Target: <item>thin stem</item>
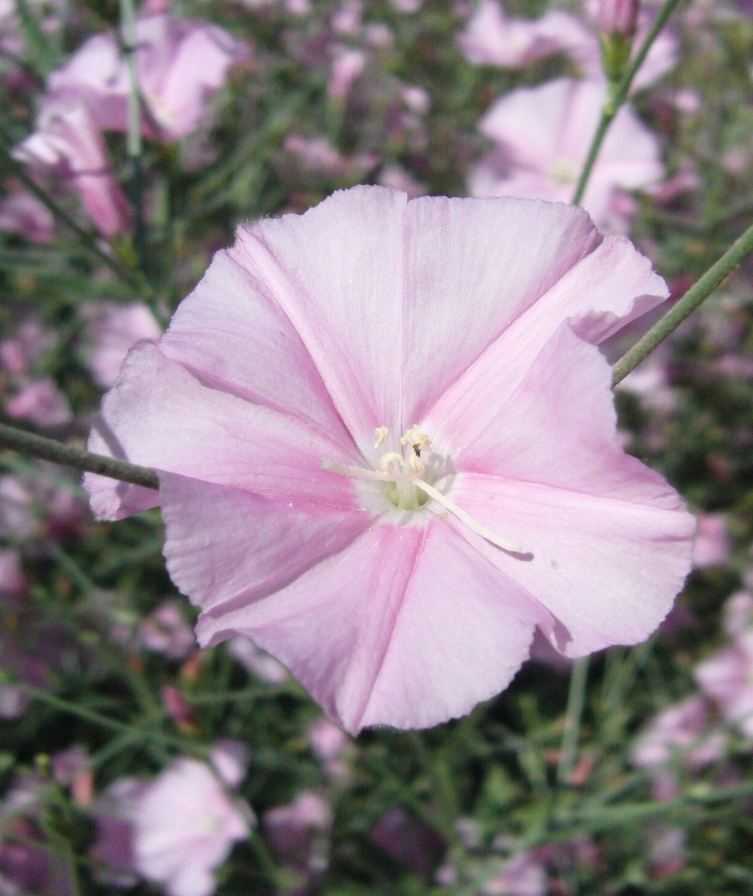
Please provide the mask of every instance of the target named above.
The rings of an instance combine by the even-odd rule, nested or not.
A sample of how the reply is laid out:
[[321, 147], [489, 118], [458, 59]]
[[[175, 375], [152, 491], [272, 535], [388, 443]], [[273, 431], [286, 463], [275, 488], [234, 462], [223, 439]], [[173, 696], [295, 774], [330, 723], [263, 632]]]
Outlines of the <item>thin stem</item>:
[[751, 225], [722, 256], [649, 331], [621, 358], [613, 366], [612, 385], [616, 386], [693, 312], [697, 309], [738, 266], [753, 249], [753, 225]]
[[574, 769], [584, 704], [589, 664], [589, 657], [574, 661], [571, 675], [566, 714], [557, 773], [559, 783], [565, 785], [569, 783]]
[[146, 257], [145, 230], [143, 212], [143, 185], [141, 119], [141, 101], [136, 60], [136, 24], [133, 0], [120, 0], [121, 25], [123, 38], [123, 52], [125, 57], [129, 80], [127, 149], [132, 168], [132, 199], [135, 213], [134, 222], [134, 242], [142, 274], [146, 275]]
[[666, 0], [647, 35], [620, 82], [610, 84], [601, 117], [578, 182], [572, 204], [579, 205], [585, 192], [594, 165], [607, 132], [614, 118], [626, 99], [635, 76], [643, 63], [650, 49], [661, 30], [680, 0]]
[[0, 448], [8, 448], [28, 456], [34, 457], [97, 474], [103, 475], [126, 482], [152, 489], [159, 489], [159, 481], [157, 475], [150, 469], [67, 445], [5, 424], [0, 424]]

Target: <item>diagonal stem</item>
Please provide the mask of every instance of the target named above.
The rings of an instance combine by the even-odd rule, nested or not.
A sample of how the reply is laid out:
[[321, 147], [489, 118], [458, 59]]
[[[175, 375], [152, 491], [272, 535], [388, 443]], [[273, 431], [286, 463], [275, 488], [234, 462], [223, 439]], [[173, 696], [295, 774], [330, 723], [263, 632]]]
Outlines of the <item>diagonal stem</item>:
[[620, 81], [610, 85], [606, 102], [578, 182], [572, 204], [576, 205], [580, 204], [588, 183], [592, 170], [610, 126], [620, 108], [626, 100], [633, 81], [655, 40], [680, 0], [666, 0], [631, 64]]
[[152, 489], [159, 489], [159, 479], [153, 470], [124, 461], [90, 452], [4, 424], [0, 424], [0, 448], [8, 448], [28, 456], [75, 468]]
[[614, 364], [612, 384], [616, 386], [687, 318], [692, 312], [696, 310], [739, 265], [753, 249], [753, 225], [751, 225], [722, 256], [685, 294], [627, 353]]

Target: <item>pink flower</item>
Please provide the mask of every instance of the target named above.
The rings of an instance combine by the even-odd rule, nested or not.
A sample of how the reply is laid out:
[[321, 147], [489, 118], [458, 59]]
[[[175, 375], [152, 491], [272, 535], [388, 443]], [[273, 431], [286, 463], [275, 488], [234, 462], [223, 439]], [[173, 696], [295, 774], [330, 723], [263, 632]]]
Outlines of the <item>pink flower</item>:
[[[217, 26], [198, 21], [173, 18], [168, 15], [153, 15], [139, 18], [136, 23], [137, 52], [136, 57], [139, 87], [146, 106], [144, 134], [165, 141], [178, 140], [195, 130], [209, 100], [225, 83], [231, 66], [242, 59], [246, 52], [245, 45]], [[95, 120], [103, 130], [127, 131], [130, 82], [125, 61], [114, 32], [105, 32], [88, 39], [64, 66], [50, 75], [47, 88], [52, 96], [74, 97], [85, 100]]]
[[17, 394], [7, 400], [5, 404], [5, 412], [10, 418], [28, 421], [40, 427], [58, 426], [68, 422], [72, 419], [72, 413], [65, 395], [50, 378], [28, 382]]
[[326, 836], [332, 823], [332, 808], [323, 797], [313, 792], [302, 791], [291, 804], [274, 808], [264, 813], [263, 820], [263, 828], [272, 850], [278, 859], [307, 875], [323, 871], [327, 864], [326, 854], [327, 850]]
[[549, 12], [541, 19], [514, 19], [508, 18], [497, 0], [483, 0], [459, 38], [460, 46], [471, 63], [494, 65], [510, 68], [525, 66], [558, 52], [575, 52], [585, 45], [593, 43], [593, 38], [574, 17], [567, 13], [559, 11]]
[[637, 768], [650, 768], [665, 764], [679, 753], [689, 768], [698, 768], [718, 760], [723, 755], [726, 739], [723, 734], [710, 732], [706, 700], [696, 695], [662, 711], [649, 723], [637, 739], [631, 754], [631, 760]]
[[368, 833], [368, 839], [377, 846], [395, 862], [406, 867], [424, 878], [439, 864], [446, 849], [446, 842], [433, 828], [401, 807], [396, 807], [387, 811]]
[[[497, 142], [498, 148], [483, 159], [472, 172], [469, 180], [470, 192], [475, 196], [514, 196], [570, 203], [598, 123], [605, 94], [603, 82], [557, 79], [538, 87], [515, 90], [499, 99], [482, 118], [479, 127], [484, 134]], [[613, 201], [617, 190], [645, 187], [657, 181], [663, 173], [657, 140], [626, 105], [618, 113], [609, 131], [593, 169], [582, 203], [600, 229], [624, 231], [629, 222], [614, 210]]]
[[171, 659], [180, 660], [185, 658], [195, 646], [195, 638], [192, 630], [183, 617], [180, 607], [176, 601], [165, 601], [152, 613], [143, 620], [139, 627], [139, 633], [142, 644], [149, 649], [164, 654]]
[[724, 565], [728, 559], [730, 548], [729, 538], [727, 534], [724, 514], [718, 513], [710, 513], [708, 514], [699, 514], [697, 518], [698, 528], [693, 550], [693, 565], [700, 568], [717, 565]]
[[126, 231], [129, 226], [130, 214], [127, 202], [111, 170], [101, 132], [87, 107], [80, 101], [50, 103], [44, 107], [38, 119], [36, 131], [14, 149], [13, 153], [16, 158], [36, 168], [47, 169], [66, 179], [79, 194], [93, 223], [104, 236], [111, 238]]
[[133, 811], [134, 838], [133, 843], [135, 869], [148, 880], [161, 884], [170, 896], [209, 896], [215, 889], [214, 871], [227, 857], [234, 841], [245, 839], [250, 833], [251, 812], [245, 804], [233, 802], [225, 793], [219, 780], [205, 764], [194, 760], [182, 758], [175, 761], [152, 782], [136, 802]]
[[482, 896], [543, 896], [549, 892], [545, 867], [533, 852], [523, 852], [509, 860], [504, 866], [500, 873], [485, 882], [481, 889]]
[[596, 21], [601, 33], [608, 36], [618, 34], [627, 39], [632, 39], [636, 30], [639, 11], [639, 0], [599, 0], [596, 12]]
[[284, 666], [264, 651], [260, 649], [247, 637], [239, 636], [231, 640], [229, 644], [229, 652], [249, 673], [270, 684], [280, 684], [288, 678], [288, 673]]
[[308, 739], [313, 751], [323, 764], [328, 774], [333, 777], [339, 777], [347, 773], [347, 766], [342, 757], [351, 742], [349, 737], [327, 719], [322, 717], [313, 724], [308, 731]]
[[345, 100], [355, 79], [359, 77], [365, 68], [366, 56], [362, 50], [339, 47], [335, 53], [327, 88], [329, 96], [337, 100]]
[[[90, 450], [114, 453], [159, 471], [168, 568], [178, 587], [204, 608], [196, 631], [203, 647], [243, 633], [290, 668], [337, 723], [352, 733], [370, 724], [423, 728], [462, 714], [507, 686], [525, 657], [536, 625], [562, 653], [572, 657], [644, 639], [664, 618], [689, 568], [694, 520], [662, 477], [622, 451], [616, 433], [608, 364], [593, 345], [667, 295], [664, 283], [624, 237], [601, 236], [581, 209], [539, 202], [408, 197], [384, 187], [359, 187], [337, 193], [309, 212], [240, 226], [234, 248], [218, 253], [203, 280], [180, 307], [159, 344], [142, 343], [132, 350], [89, 440]], [[96, 514], [113, 520], [157, 503], [157, 494], [90, 475], [86, 481]]]
[[54, 238], [54, 220], [52, 214], [47, 207], [31, 193], [22, 191], [14, 193], [6, 197], [0, 205], [0, 231], [16, 234], [36, 243], [45, 244], [51, 243]]
[[111, 387], [116, 380], [123, 362], [130, 348], [140, 339], [158, 339], [162, 331], [149, 308], [142, 303], [134, 303], [127, 305], [116, 305], [112, 303], [99, 303], [84, 309], [83, 313], [88, 322], [94, 345], [88, 355], [87, 365], [97, 383], [106, 388]]
[[695, 670], [695, 678], [704, 693], [716, 700], [724, 717], [737, 725], [744, 734], [753, 737], [753, 628], [748, 628], [739, 634], [730, 645], [720, 650], [698, 665]]

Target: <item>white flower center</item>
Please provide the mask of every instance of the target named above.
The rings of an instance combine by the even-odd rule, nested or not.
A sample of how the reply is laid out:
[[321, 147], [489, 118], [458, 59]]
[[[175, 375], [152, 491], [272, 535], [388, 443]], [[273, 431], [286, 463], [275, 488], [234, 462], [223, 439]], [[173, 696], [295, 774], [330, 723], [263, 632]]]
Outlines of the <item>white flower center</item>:
[[575, 183], [576, 173], [575, 168], [570, 160], [563, 157], [559, 157], [554, 160], [549, 167], [547, 172], [552, 179], [559, 185], [563, 186]]
[[[406, 512], [418, 511], [431, 500], [435, 501], [479, 535], [491, 543], [510, 553], [525, 553], [524, 547], [520, 544], [503, 539], [477, 521], [445, 495], [430, 482], [425, 460], [432, 450], [431, 439], [415, 424], [400, 437], [400, 444], [404, 446], [404, 454], [388, 450], [380, 458], [377, 470], [343, 465], [326, 459], [322, 461], [322, 468], [361, 480], [384, 483], [384, 493], [388, 500], [396, 509]], [[381, 426], [375, 432], [375, 448], [381, 447], [390, 438], [387, 427]]]

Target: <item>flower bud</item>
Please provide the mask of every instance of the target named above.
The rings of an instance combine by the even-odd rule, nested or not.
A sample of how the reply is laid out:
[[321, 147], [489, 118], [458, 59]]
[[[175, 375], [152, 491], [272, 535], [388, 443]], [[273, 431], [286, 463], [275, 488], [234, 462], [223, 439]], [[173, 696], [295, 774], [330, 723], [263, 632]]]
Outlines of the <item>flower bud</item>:
[[599, 29], [602, 35], [611, 36], [618, 34], [630, 42], [635, 34], [639, 9], [639, 0], [599, 0], [596, 18]]

